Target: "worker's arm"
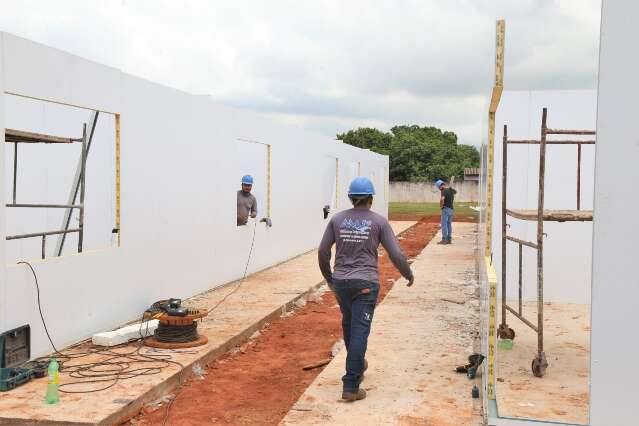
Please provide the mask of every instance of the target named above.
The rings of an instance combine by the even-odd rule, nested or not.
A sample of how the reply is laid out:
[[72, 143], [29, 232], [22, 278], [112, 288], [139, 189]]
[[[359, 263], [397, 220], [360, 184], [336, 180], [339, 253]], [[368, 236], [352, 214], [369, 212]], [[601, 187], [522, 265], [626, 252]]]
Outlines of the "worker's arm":
[[400, 247], [397, 239], [389, 223], [387, 221], [383, 226], [381, 231], [380, 240], [383, 246], [387, 252], [393, 264], [408, 281], [408, 286], [413, 285], [414, 277], [406, 258]]
[[440, 198], [440, 209], [443, 209], [445, 200], [445, 197], [442, 195]]
[[250, 217], [252, 218], [256, 218], [257, 216], [257, 201], [255, 197], [253, 197], [253, 201], [250, 212]]
[[335, 237], [334, 233], [332, 219], [327, 226], [319, 247], [318, 254], [318, 260], [320, 269], [322, 274], [326, 280], [329, 285], [332, 285], [332, 273], [330, 264], [331, 256], [331, 251], [332, 247], [335, 242]]

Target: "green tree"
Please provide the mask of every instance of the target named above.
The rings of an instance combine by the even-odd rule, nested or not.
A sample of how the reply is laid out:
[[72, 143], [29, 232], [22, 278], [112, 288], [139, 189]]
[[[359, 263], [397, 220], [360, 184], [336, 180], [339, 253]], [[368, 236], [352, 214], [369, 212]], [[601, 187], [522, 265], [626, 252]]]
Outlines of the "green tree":
[[389, 155], [392, 135], [385, 133], [373, 128], [360, 128], [356, 130], [350, 130], [345, 133], [336, 135], [338, 139], [350, 145], [365, 149], [368, 149], [385, 155]]
[[391, 181], [432, 181], [440, 178], [445, 179], [455, 176], [459, 178], [463, 177], [464, 168], [479, 167], [479, 152], [474, 146], [458, 144], [455, 132], [443, 131], [435, 127], [422, 127], [415, 125], [403, 125], [393, 127], [390, 132], [386, 133], [373, 128], [361, 128], [337, 135], [337, 139], [354, 146], [371, 150], [390, 157], [390, 165], [389, 176]]

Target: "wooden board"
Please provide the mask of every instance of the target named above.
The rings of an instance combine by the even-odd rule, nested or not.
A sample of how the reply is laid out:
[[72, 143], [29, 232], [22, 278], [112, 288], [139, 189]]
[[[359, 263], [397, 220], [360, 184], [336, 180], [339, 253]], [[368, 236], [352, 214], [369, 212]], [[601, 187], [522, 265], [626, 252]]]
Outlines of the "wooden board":
[[[543, 210], [543, 221], [550, 221], [563, 222], [570, 221], [579, 221], [584, 222], [593, 220], [593, 210]], [[507, 214], [512, 217], [522, 220], [536, 221], [538, 210], [506, 210]]]
[[35, 133], [5, 128], [5, 141], [11, 143], [15, 142], [22, 143], [73, 143], [74, 139], [66, 137], [62, 137]]

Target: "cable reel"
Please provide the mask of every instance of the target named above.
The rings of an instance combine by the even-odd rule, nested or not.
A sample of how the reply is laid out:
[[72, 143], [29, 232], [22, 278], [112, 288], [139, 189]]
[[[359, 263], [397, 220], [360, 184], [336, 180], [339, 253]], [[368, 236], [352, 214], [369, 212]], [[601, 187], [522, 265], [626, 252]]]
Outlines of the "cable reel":
[[183, 307], [180, 299], [173, 299], [163, 300], [154, 303], [144, 314], [144, 319], [149, 320], [156, 319], [160, 322], [153, 336], [144, 339], [144, 344], [155, 348], [170, 349], [187, 348], [204, 345], [208, 342], [208, 337], [198, 334], [196, 321], [208, 315], [208, 310]]

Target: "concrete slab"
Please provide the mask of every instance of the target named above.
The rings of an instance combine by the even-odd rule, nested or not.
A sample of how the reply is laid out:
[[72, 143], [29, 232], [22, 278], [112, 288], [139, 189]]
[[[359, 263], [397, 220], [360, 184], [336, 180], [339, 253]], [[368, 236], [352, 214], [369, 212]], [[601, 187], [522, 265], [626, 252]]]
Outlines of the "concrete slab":
[[[537, 334], [511, 315], [507, 324], [516, 331], [513, 348], [509, 350], [498, 349], [496, 368], [496, 391], [498, 415], [509, 417], [519, 417], [575, 424], [589, 424], [590, 341], [590, 305], [572, 304], [546, 303], [544, 307], [544, 347], [547, 358], [550, 364], [543, 378], [535, 378], [531, 371], [531, 362], [537, 350]], [[524, 302], [523, 311], [526, 318], [535, 320], [537, 316], [536, 302]], [[510, 301], [509, 306], [517, 306], [517, 301]]]
[[[376, 310], [367, 355], [370, 366], [362, 386], [368, 391], [368, 397], [364, 400], [349, 404], [341, 402], [341, 377], [344, 373], [346, 351], [342, 350], [317, 378], [283, 420], [281, 425], [358, 425], [381, 424], [430, 425], [482, 425], [481, 399], [472, 400], [471, 391], [474, 382], [454, 372], [455, 366], [467, 363], [467, 356], [473, 351], [479, 328], [479, 308], [475, 253], [477, 224], [459, 223], [455, 229], [455, 242], [451, 245], [429, 244], [412, 265], [416, 278], [414, 286], [408, 289], [401, 279]], [[446, 298], [464, 301], [462, 305], [442, 300]]]
[[418, 222], [414, 221], [390, 221], [391, 228], [392, 228], [396, 235], [399, 234], [412, 226]]

